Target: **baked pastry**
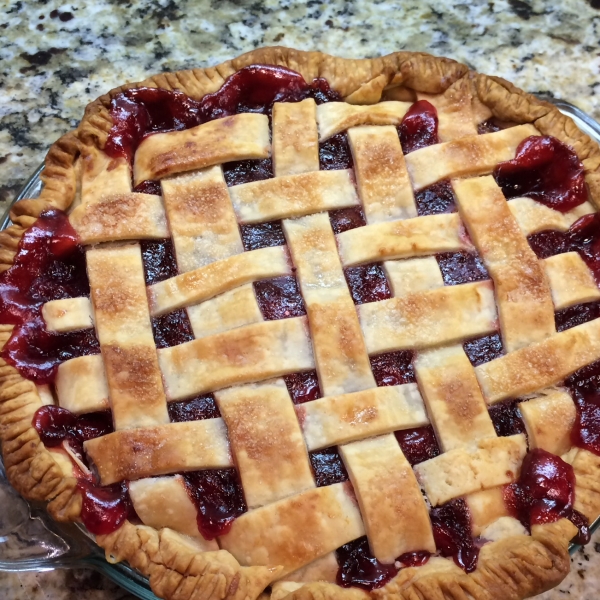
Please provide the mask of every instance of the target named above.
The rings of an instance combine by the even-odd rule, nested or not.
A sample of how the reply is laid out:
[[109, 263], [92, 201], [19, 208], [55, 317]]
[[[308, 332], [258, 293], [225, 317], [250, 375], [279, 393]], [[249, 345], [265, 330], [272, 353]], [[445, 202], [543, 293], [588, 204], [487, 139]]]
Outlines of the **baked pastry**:
[[17, 203], [1, 242], [0, 312], [2, 352], [0, 422], [3, 454], [10, 482], [28, 498], [46, 501], [55, 519], [82, 521], [112, 562], [124, 560], [146, 575], [157, 595], [171, 599], [271, 598], [524, 598], [554, 586], [569, 571], [568, 542], [589, 539], [588, 524], [600, 514], [600, 377], [599, 147], [551, 105], [531, 97], [503, 80], [474, 73], [455, 61], [407, 52], [370, 60], [350, 60], [280, 48], [264, 48], [210, 69], [165, 74], [114, 90], [88, 106], [80, 126], [54, 144], [47, 155], [42, 197]]

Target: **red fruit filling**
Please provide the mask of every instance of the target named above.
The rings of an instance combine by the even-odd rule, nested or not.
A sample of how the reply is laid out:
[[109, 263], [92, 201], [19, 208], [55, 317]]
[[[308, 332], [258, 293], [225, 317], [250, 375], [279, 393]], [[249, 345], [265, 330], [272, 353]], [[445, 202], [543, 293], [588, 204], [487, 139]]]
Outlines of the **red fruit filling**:
[[238, 474], [234, 468], [207, 470], [185, 473], [183, 475], [188, 493], [195, 504], [198, 512], [197, 517], [198, 529], [205, 539], [211, 540], [228, 532], [235, 519], [247, 510], [241, 485]]
[[241, 225], [241, 236], [245, 250], [248, 251], [266, 247], [285, 245], [286, 242], [281, 223], [281, 221], [274, 221], [265, 223], [252, 225]]
[[315, 477], [317, 487], [327, 486], [348, 480], [348, 475], [345, 467], [336, 447], [329, 447], [321, 450], [310, 452], [309, 456]]
[[190, 400], [168, 403], [168, 410], [171, 422], [178, 422], [199, 420], [217, 418], [221, 416], [214, 397], [211, 393], [207, 395], [202, 395]]
[[443, 278], [445, 285], [455, 285], [483, 280], [490, 279], [489, 275], [481, 259], [478, 255], [467, 252], [449, 253], [437, 254], [436, 256]]
[[581, 304], [566, 308], [555, 312], [555, 323], [557, 331], [560, 332], [600, 317], [600, 302], [590, 302], [592, 303]]
[[404, 455], [412, 466], [438, 456], [440, 451], [432, 426], [426, 426], [418, 428], [408, 429], [394, 432]]
[[516, 400], [509, 400], [489, 406], [489, 413], [496, 432], [498, 436], [509, 436], [525, 432], [525, 428], [520, 411], [519, 411]]
[[415, 193], [415, 201], [418, 215], [420, 216], [456, 212], [456, 206], [454, 193], [450, 182], [445, 179], [434, 184]]
[[372, 264], [345, 269], [345, 276], [350, 292], [355, 304], [361, 304], [371, 302], [375, 302], [386, 299], [393, 297], [392, 296], [387, 279], [380, 264]]
[[463, 499], [455, 499], [441, 506], [431, 509], [430, 515], [436, 547], [443, 557], [452, 557], [455, 563], [467, 573], [474, 571], [477, 565], [479, 550], [472, 537], [470, 515], [467, 505]]
[[416, 379], [412, 362], [414, 354], [410, 351], [397, 351], [370, 357], [371, 367], [377, 386], [390, 386], [416, 382]]
[[145, 274], [146, 285], [150, 285], [178, 275], [178, 271], [173, 244], [171, 239], [163, 240], [145, 240], [140, 242]]
[[330, 222], [335, 235], [345, 231], [366, 225], [366, 221], [361, 207], [352, 207], [329, 212]]
[[276, 320], [305, 315], [306, 312], [303, 299], [300, 293], [295, 276], [284, 276], [272, 279], [259, 281], [254, 283], [254, 288], [259, 307], [265, 320]]
[[438, 143], [438, 118], [436, 109], [432, 104], [425, 100], [421, 100], [414, 103], [404, 117], [398, 128], [403, 154], [407, 154], [416, 150]]
[[82, 497], [81, 519], [88, 531], [95, 535], [107, 535], [118, 529], [126, 519], [133, 520], [138, 520], [129, 496], [128, 483], [124, 482], [109, 486], [99, 487], [80, 479], [77, 485]]
[[515, 159], [499, 164], [494, 171], [494, 177], [501, 188], [506, 198], [529, 197], [558, 211], [566, 212], [581, 204], [587, 200], [583, 166], [573, 149], [551, 136], [531, 136], [521, 142], [517, 149]]
[[351, 169], [353, 166], [353, 160], [346, 132], [341, 132], [327, 139], [319, 144], [319, 158], [321, 170], [332, 170]]
[[528, 237], [528, 242], [538, 258], [544, 259], [554, 255], [570, 251], [571, 246], [568, 233], [554, 230], [548, 230], [533, 234]]
[[283, 377], [291, 397], [293, 401], [296, 405], [315, 400], [321, 397], [320, 387], [317, 374], [315, 370], [306, 372], [287, 375]]
[[181, 344], [194, 339], [193, 333], [190, 322], [185, 309], [180, 309], [158, 317], [152, 318], [152, 326], [156, 348], [165, 348]]
[[503, 355], [503, 346], [501, 338], [499, 334], [494, 334], [467, 341], [463, 343], [463, 347], [469, 359], [473, 366], [477, 366], [495, 359]]
[[523, 462], [519, 479], [514, 483], [505, 488], [504, 498], [507, 506], [515, 517], [519, 519], [525, 527], [529, 528], [534, 525], [554, 522], [564, 517], [572, 521], [579, 528], [579, 533], [576, 539], [576, 543], [587, 543], [589, 536], [588, 522], [586, 518], [573, 508], [575, 496], [575, 476], [572, 466], [565, 462], [559, 457], [541, 449], [537, 448], [530, 451], [526, 456]]

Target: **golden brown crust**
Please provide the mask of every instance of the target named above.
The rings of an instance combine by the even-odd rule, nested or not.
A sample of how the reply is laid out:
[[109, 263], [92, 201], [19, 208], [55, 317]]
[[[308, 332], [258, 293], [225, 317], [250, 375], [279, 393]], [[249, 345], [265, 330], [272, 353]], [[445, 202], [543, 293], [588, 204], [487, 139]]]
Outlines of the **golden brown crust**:
[[[125, 89], [142, 86], [177, 89], [196, 99], [219, 89], [227, 77], [242, 68], [254, 63], [281, 65], [300, 72], [307, 81], [323, 76], [348, 102], [360, 104], [377, 102], [382, 96], [413, 100], [415, 92], [439, 94], [459, 79], [467, 76], [478, 101], [498, 119], [519, 123], [533, 123], [543, 133], [553, 135], [574, 147], [585, 166], [592, 198], [600, 205], [599, 147], [551, 104], [539, 100], [501, 79], [470, 72], [467, 67], [453, 61], [419, 53], [399, 52], [381, 58], [358, 60], [342, 59], [315, 52], [305, 52], [279, 47], [257, 49], [215, 67], [161, 74], [115, 89], [88, 105], [80, 127], [59, 139], [48, 152], [42, 177], [45, 186], [39, 198], [19, 201], [11, 210], [12, 227], [0, 233], [0, 272], [10, 267], [22, 235], [46, 207], [68, 208], [79, 195], [78, 169], [94, 172], [94, 160], [103, 150], [112, 124], [109, 112], [111, 98]], [[440, 572], [411, 577], [419, 569], [406, 569], [389, 584], [369, 595], [409, 600], [460, 599], [518, 599], [549, 589], [565, 576], [569, 568], [567, 546], [575, 530], [567, 521], [535, 528], [532, 536], [517, 541], [513, 537], [484, 547], [477, 570], [472, 574]], [[124, 560], [149, 577], [154, 592], [167, 599], [225, 599], [254, 600], [278, 573], [263, 567], [242, 568], [228, 552], [199, 553], [167, 529], [159, 531], [127, 522], [114, 534], [98, 537], [98, 542], [114, 560]], [[26, 498], [49, 501], [48, 509], [57, 520], [77, 520], [81, 511], [81, 496], [76, 490], [76, 478], [65, 476], [30, 424], [34, 413], [41, 404], [35, 385], [23, 379], [16, 370], [0, 360], [0, 439], [9, 480]], [[295, 600], [360, 600], [370, 594], [325, 583], [314, 583], [303, 586], [286, 597]], [[13, 327], [0, 325], [0, 348], [5, 344]]]

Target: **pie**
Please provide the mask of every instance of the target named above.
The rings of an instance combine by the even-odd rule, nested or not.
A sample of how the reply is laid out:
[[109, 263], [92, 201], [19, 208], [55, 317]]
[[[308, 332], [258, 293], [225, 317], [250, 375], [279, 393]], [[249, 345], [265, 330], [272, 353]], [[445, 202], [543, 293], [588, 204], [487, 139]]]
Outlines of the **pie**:
[[41, 198], [20, 201], [11, 209], [12, 226], [0, 234], [0, 340], [0, 436], [9, 480], [27, 498], [44, 501], [55, 519], [82, 522], [112, 562], [127, 561], [148, 578], [156, 595], [173, 600], [267, 599], [522, 599], [555, 586], [569, 572], [569, 543], [589, 541], [589, 525], [600, 511], [600, 148], [555, 108], [500, 79], [476, 73], [451, 60], [405, 51], [376, 59], [352, 60], [283, 48], [262, 48], [213, 68], [164, 74], [114, 90], [89, 105], [79, 127], [56, 142], [47, 155]]

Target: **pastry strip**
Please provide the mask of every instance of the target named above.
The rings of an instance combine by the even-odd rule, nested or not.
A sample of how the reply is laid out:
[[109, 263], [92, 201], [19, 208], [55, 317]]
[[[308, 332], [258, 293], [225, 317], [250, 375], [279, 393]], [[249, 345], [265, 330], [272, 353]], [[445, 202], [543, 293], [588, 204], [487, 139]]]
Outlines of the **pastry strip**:
[[296, 174], [319, 170], [319, 156], [318, 135], [316, 119], [316, 103], [311, 97], [300, 102], [276, 102], [273, 107], [272, 124], [273, 168], [276, 177]]
[[92, 311], [91, 303], [89, 297], [80, 297], [78, 298], [69, 298], [50, 301], [45, 303], [42, 307], [42, 314], [48, 331], [55, 331], [61, 333], [85, 329], [87, 329], [93, 326]]
[[102, 356], [99, 354], [78, 357], [65, 361], [58, 366], [55, 382], [55, 387], [59, 405], [77, 415], [109, 409], [109, 391]]
[[382, 563], [392, 563], [402, 554], [421, 550], [436, 552], [432, 529], [427, 508], [411, 466], [403, 454], [393, 434], [383, 436], [354, 442], [340, 447], [340, 453], [347, 469], [357, 497], [363, 518], [372, 554]]
[[307, 451], [289, 393], [283, 380], [278, 380], [230, 388], [215, 393], [216, 400], [227, 427], [231, 448], [240, 476], [248, 509], [256, 508], [315, 487]]
[[410, 181], [396, 128], [392, 126], [379, 127], [368, 126], [348, 129], [348, 137], [353, 157], [358, 190], [366, 219], [369, 224], [385, 221], [413, 218], [418, 215]]
[[339, 209], [359, 205], [359, 200], [349, 170], [326, 170], [279, 177], [233, 186], [228, 190], [239, 222], [243, 224], [264, 222], [285, 218], [292, 218], [322, 211]]
[[393, 296], [399, 296], [439, 288], [444, 286], [444, 280], [438, 263], [435, 257], [431, 256], [429, 257], [390, 261], [383, 262], [383, 269], [390, 286], [391, 291]]
[[270, 152], [268, 116], [254, 113], [243, 113], [210, 121], [187, 130], [153, 134], [143, 140], [136, 151], [133, 170], [135, 186], [146, 180], [160, 179], [170, 175], [204, 168], [232, 161], [267, 158]]
[[207, 169], [162, 180], [162, 187], [165, 206], [169, 221], [179, 272], [184, 273], [244, 251], [238, 225], [221, 168], [216, 166]]
[[504, 346], [509, 352], [545, 338], [555, 333], [554, 309], [550, 289], [541, 265], [516, 222], [500, 189], [491, 176], [452, 181], [459, 211], [480, 254], [494, 282], [501, 330]]
[[365, 531], [356, 502], [347, 491], [347, 487], [343, 482], [313, 489], [269, 505], [245, 513], [234, 521], [229, 533], [219, 538], [221, 548], [227, 550], [243, 565], [283, 565], [283, 570], [279, 575], [284, 576], [351, 541], [364, 535]]
[[213, 391], [232, 385], [249, 383], [287, 374], [313, 369], [314, 362], [305, 316], [286, 319], [262, 322], [159, 350], [158, 354], [168, 400], [185, 399], [197, 394]]
[[494, 403], [507, 398], [514, 398], [540, 390], [557, 384], [577, 370], [600, 359], [600, 319], [596, 319], [556, 334], [542, 341], [512, 352], [475, 368], [476, 375], [487, 402]]
[[390, 259], [410, 258], [444, 252], [467, 250], [472, 248], [468, 240], [458, 214], [449, 214], [429, 215], [406, 220], [373, 224], [349, 230], [337, 235], [340, 257], [344, 267]]
[[531, 136], [540, 134], [533, 125], [525, 124], [486, 134], [466, 137], [444, 143], [432, 145], [415, 151], [406, 156], [406, 162], [414, 190], [418, 191], [431, 185], [441, 180], [453, 177], [472, 176], [492, 172], [498, 163], [514, 159], [517, 148], [522, 141]]
[[86, 256], [96, 328], [106, 372], [114, 424], [116, 430], [134, 427], [146, 427], [169, 422], [166, 403], [149, 313], [141, 251], [139, 244], [88, 250]]
[[396, 350], [433, 347], [489, 334], [497, 329], [497, 319], [494, 295], [490, 281], [479, 282], [439, 288], [357, 306], [360, 323], [369, 355]]
[[560, 310], [578, 304], [600, 299], [600, 291], [592, 273], [581, 257], [578, 252], [569, 252], [549, 257], [541, 262], [544, 269], [550, 285], [555, 310]]
[[148, 299], [152, 316], [159, 316], [177, 309], [204, 301], [250, 282], [291, 274], [291, 267], [285, 246], [274, 246], [241, 253], [157, 283], [148, 288]]
[[358, 391], [376, 386], [354, 305], [349, 292], [338, 256], [335, 240], [328, 215], [322, 213], [293, 220], [283, 221], [283, 227], [297, 272], [300, 287], [306, 306], [321, 389], [325, 397]]
[[98, 473], [102, 485], [109, 485], [118, 481], [131, 480], [183, 471], [191, 471], [203, 469], [231, 467], [232, 463], [225, 424], [221, 418], [171, 423], [154, 427], [143, 427], [119, 431], [84, 442], [85, 452], [92, 461]]
[[379, 387], [348, 394], [323, 398], [299, 405], [296, 410], [309, 451], [349, 442], [402, 429], [420, 427], [428, 424], [428, 417], [416, 384]]

